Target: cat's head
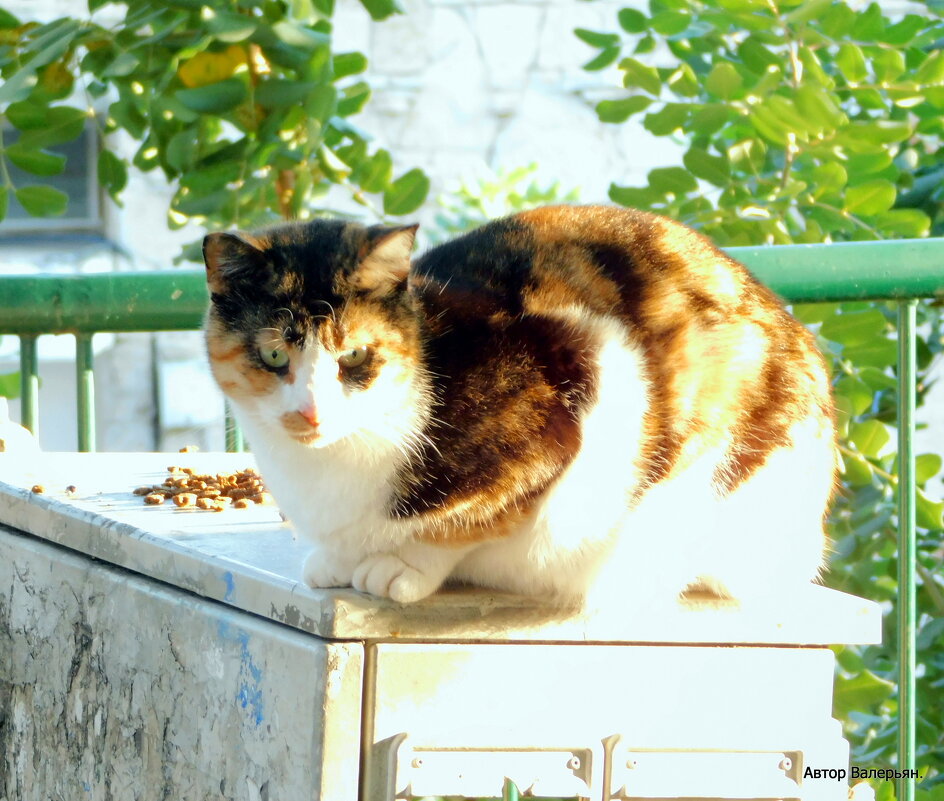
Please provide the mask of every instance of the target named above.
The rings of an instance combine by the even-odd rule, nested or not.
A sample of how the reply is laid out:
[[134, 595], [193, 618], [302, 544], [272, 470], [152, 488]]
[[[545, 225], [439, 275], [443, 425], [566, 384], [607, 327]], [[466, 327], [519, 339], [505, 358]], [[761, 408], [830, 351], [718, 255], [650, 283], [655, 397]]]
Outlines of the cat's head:
[[421, 333], [407, 284], [415, 227], [366, 226], [339, 221], [317, 220], [284, 225], [256, 233], [211, 233], [205, 238], [203, 247], [211, 303], [205, 326], [211, 369], [222, 390], [257, 430], [277, 439], [287, 437], [310, 447], [325, 447], [343, 440], [385, 440], [401, 448], [414, 436], [422, 414], [424, 380]]

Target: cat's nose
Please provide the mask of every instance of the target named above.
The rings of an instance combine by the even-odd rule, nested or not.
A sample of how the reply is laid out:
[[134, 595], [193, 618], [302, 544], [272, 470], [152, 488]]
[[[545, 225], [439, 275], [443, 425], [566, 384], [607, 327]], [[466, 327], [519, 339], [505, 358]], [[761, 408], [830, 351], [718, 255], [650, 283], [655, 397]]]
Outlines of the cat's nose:
[[317, 427], [319, 424], [316, 407], [312, 404], [298, 409], [297, 412], [301, 417], [313, 427]]

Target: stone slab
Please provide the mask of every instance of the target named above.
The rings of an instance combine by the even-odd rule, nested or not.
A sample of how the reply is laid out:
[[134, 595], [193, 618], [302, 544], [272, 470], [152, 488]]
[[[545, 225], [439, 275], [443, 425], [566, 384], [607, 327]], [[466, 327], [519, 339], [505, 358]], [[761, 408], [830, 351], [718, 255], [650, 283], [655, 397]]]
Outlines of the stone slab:
[[[46, 453], [29, 462], [12, 454], [0, 458], [0, 523], [201, 596], [331, 640], [476, 642], [667, 643], [722, 643], [814, 645], [881, 642], [881, 610], [876, 604], [812, 584], [805, 593], [761, 608], [695, 601], [658, 617], [617, 608], [592, 616], [551, 608], [533, 600], [472, 588], [450, 589], [409, 607], [374, 599], [353, 590], [311, 590], [299, 580], [300, 567], [305, 551], [271, 505], [214, 513], [165, 506], [147, 507], [131, 491], [136, 486], [163, 481], [169, 465], [191, 466], [203, 472], [231, 471], [252, 465], [249, 454], [214, 454], [120, 453], [100, 454]], [[70, 484], [78, 487], [74, 497], [67, 497], [63, 489]], [[29, 491], [37, 482], [47, 489], [42, 495]]]

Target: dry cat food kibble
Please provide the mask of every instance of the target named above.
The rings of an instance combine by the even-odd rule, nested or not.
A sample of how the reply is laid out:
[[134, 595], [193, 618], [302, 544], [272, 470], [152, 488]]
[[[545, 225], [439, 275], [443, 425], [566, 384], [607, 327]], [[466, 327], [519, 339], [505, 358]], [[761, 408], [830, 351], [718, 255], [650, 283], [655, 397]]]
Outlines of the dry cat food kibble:
[[133, 490], [133, 494], [143, 496], [145, 504], [160, 505], [170, 498], [178, 508], [197, 509], [220, 512], [229, 507], [244, 509], [256, 504], [267, 504], [272, 502], [271, 495], [267, 492], [257, 472], [251, 468], [232, 473], [201, 474], [192, 468], [172, 465], [167, 467], [168, 475], [162, 484], [139, 487]]
[[38, 484], [31, 487], [31, 492], [37, 494], [41, 494], [45, 492], [44, 486]]

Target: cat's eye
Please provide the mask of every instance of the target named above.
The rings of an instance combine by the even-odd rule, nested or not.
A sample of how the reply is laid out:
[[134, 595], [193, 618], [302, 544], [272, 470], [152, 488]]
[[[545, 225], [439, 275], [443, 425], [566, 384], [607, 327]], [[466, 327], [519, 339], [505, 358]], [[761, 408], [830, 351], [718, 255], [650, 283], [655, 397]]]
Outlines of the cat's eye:
[[355, 368], [361, 366], [367, 359], [369, 351], [367, 346], [359, 346], [361, 347], [348, 349], [340, 354], [338, 358], [338, 363], [342, 368], [349, 369]]
[[289, 361], [289, 356], [286, 350], [282, 347], [264, 346], [259, 347], [259, 355], [265, 365], [274, 369], [279, 369], [288, 365]]

